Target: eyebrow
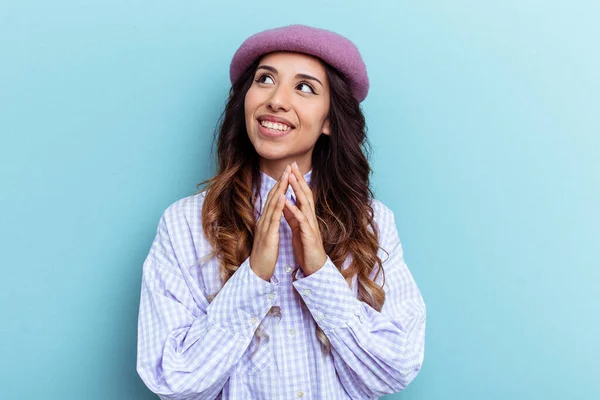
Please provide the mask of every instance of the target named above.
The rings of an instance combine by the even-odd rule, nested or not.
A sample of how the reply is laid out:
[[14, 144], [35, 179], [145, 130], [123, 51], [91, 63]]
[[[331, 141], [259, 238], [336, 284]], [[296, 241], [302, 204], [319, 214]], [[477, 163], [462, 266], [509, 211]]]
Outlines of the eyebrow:
[[[299, 73], [300, 74], [296, 74], [296, 78], [299, 78], [313, 80], [317, 82], [322, 86], [324, 86], [320, 80], [310, 75]], [[274, 73], [278, 73], [278, 72], [274, 67], [267, 65], [261, 65], [256, 69], [265, 69], [270, 71]]]

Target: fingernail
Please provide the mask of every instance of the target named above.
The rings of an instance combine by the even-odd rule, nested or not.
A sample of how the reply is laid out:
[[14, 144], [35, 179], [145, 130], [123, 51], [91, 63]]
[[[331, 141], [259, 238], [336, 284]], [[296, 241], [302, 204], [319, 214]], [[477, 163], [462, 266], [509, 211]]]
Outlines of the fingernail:
[[297, 163], [295, 160], [293, 164], [297, 169], [298, 167]]

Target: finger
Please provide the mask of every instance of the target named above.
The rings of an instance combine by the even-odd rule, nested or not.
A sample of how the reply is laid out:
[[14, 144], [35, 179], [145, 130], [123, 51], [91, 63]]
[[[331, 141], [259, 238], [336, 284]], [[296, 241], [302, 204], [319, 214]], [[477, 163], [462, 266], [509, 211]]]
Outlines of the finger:
[[268, 193], [267, 198], [263, 207], [260, 220], [260, 225], [262, 226], [264, 221], [269, 219], [265, 218], [262, 218], [262, 215], [266, 217], [265, 213], [266, 214], [269, 208], [272, 199], [279, 188], [286, 173], [286, 171], [290, 170], [286, 166], [286, 169], [282, 175], [282, 176], [271, 189]]
[[293, 173], [290, 173], [290, 177], [289, 179], [293, 189], [296, 196], [297, 203], [299, 206], [298, 208], [308, 217], [314, 220], [315, 216], [314, 206], [308, 200], [306, 195], [303, 190], [302, 190], [296, 177]]
[[267, 236], [275, 235], [279, 230], [281, 219], [282, 211], [285, 205], [285, 201], [286, 199], [284, 195], [280, 194], [277, 199], [274, 210], [270, 219], [270, 223], [267, 232]]
[[[280, 181], [278, 181], [277, 189], [273, 188], [272, 190], [273, 192], [268, 200], [269, 203], [265, 205], [265, 210], [264, 214], [265, 216], [265, 223], [268, 225], [263, 227], [264, 231], [269, 231], [270, 221], [273, 215], [274, 209], [276, 208], [277, 204], [276, 204], [280, 194], [284, 194], [287, 190], [288, 184], [288, 178], [290, 174], [290, 167], [284, 173]], [[282, 215], [280, 213], [279, 217]]]
[[300, 171], [298, 165], [293, 163], [292, 168], [292, 172], [294, 172], [294, 176], [296, 177], [299, 184], [306, 197], [308, 202], [314, 210], [314, 202], [312, 190], [310, 188], [304, 177]]
[[271, 189], [267, 194], [267, 198], [263, 207], [262, 214], [263, 216], [268, 208], [272, 199], [280, 185], [282, 179], [280, 178]]
[[293, 215], [297, 222], [299, 226], [301, 231], [305, 234], [314, 235], [313, 228], [309, 222], [308, 218], [306, 216], [299, 208], [294, 205], [286, 198], [286, 207]]
[[292, 230], [294, 230], [298, 224], [298, 223], [294, 215], [289, 209], [286, 203], [283, 210], [284, 216], [288, 224]]

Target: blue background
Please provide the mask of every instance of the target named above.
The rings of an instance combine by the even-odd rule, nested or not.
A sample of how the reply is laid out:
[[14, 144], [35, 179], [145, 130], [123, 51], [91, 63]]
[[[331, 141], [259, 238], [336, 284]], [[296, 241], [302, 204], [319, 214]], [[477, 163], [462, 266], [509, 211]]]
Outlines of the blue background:
[[196, 191], [196, 184], [212, 175], [210, 148], [213, 130], [227, 96], [229, 60], [244, 38], [260, 30], [298, 22], [334, 30], [352, 39], [363, 53], [371, 79], [371, 92], [363, 104], [374, 152], [372, 161], [375, 195], [395, 212], [406, 259], [428, 305], [425, 363], [419, 375], [404, 392], [387, 399], [600, 399], [599, 239], [600, 171], [600, 57], [598, 48], [600, 5], [597, 1], [306, 1], [302, 2], [94, 1], [57, 0], [50, 2], [17, 1], [0, 4], [0, 160], [1, 258], [0, 397], [7, 399], [154, 399], [135, 372], [137, 317], [142, 266], [162, 212], [171, 203]]

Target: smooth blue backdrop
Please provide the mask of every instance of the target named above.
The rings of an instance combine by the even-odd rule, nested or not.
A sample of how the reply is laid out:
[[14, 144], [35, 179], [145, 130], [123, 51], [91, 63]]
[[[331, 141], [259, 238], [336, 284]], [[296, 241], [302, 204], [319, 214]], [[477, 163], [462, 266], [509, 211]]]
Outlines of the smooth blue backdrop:
[[394, 210], [408, 265], [422, 290], [428, 309], [425, 365], [417, 378], [403, 393], [388, 397], [416, 400], [600, 399], [599, 247], [600, 59], [598, 48], [600, 8], [598, 1], [308, 1], [300, 2], [108, 1], [21, 1], [0, 4], [0, 241], [2, 248], [0, 290], [0, 396], [4, 399], [153, 399], [135, 372], [137, 315], [142, 264], [154, 236], [159, 217], [169, 204], [194, 192], [196, 184], [211, 176], [210, 143], [228, 91], [228, 64], [236, 48], [250, 33], [295, 22], [332, 29], [353, 39], [365, 58], [371, 80], [371, 92], [363, 104], [374, 152], [372, 160], [375, 195]]

